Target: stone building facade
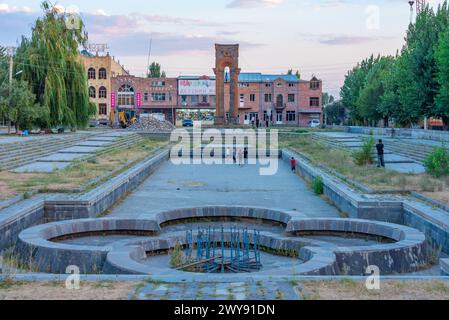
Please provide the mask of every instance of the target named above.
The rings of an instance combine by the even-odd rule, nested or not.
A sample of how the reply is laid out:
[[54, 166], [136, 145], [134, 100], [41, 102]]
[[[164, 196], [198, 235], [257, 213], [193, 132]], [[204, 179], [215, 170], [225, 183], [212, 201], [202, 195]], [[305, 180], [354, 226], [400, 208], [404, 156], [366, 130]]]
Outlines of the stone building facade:
[[104, 55], [93, 55], [83, 50], [78, 57], [84, 66], [88, 81], [90, 101], [96, 105], [97, 111], [94, 118], [105, 124], [109, 121], [109, 117], [111, 110], [111, 99], [110, 101], [111, 85], [112, 79], [117, 76], [129, 74], [119, 62], [113, 57], [108, 54]]

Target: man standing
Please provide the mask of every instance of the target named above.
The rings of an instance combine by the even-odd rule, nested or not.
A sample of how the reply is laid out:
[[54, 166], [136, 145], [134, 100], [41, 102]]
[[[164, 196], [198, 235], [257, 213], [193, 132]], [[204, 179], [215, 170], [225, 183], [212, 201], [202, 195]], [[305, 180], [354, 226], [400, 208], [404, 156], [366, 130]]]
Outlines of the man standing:
[[379, 140], [378, 144], [376, 146], [378, 159], [378, 163], [377, 167], [380, 168], [381, 166], [384, 168], [385, 168], [384, 155], [384, 145], [382, 141], [383, 140]]

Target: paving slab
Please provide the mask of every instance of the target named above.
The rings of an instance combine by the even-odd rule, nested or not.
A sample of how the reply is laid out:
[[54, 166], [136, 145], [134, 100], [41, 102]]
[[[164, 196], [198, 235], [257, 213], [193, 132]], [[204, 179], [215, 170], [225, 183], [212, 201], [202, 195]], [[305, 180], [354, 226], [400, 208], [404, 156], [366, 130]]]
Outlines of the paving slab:
[[32, 173], [30, 172], [37, 173], [49, 173], [54, 171], [63, 169], [69, 166], [71, 162], [34, 162], [11, 170], [12, 172], [21, 173]]
[[93, 153], [97, 152], [100, 148], [101, 147], [95, 147], [77, 146], [73, 146], [75, 147], [71, 147], [63, 149], [60, 150], [59, 153], [67, 153], [86, 154]]
[[80, 159], [86, 157], [86, 154], [66, 153], [56, 153], [51, 155], [37, 159], [36, 161], [39, 162], [69, 162]]
[[104, 147], [108, 145], [112, 144], [113, 141], [85, 141], [83, 142], [78, 144], [75, 146], [79, 146], [96, 147]]
[[339, 217], [338, 210], [313, 193], [300, 177], [292, 173], [289, 164], [284, 161], [279, 160], [279, 167], [277, 173], [272, 176], [261, 176], [259, 173], [260, 165], [246, 165], [242, 167], [235, 165], [175, 165], [168, 161], [163, 165], [135, 191], [128, 196], [124, 201], [112, 210], [111, 216], [118, 217], [141, 217], [150, 218], [159, 212], [173, 209], [222, 205], [274, 208], [291, 212], [292, 217], [296, 211], [298, 216], [319, 217]]
[[425, 173], [425, 168], [423, 165], [415, 163], [394, 163], [388, 164], [387, 162], [386, 167], [388, 169], [393, 170], [404, 173], [413, 173], [417, 174], [421, 173]]

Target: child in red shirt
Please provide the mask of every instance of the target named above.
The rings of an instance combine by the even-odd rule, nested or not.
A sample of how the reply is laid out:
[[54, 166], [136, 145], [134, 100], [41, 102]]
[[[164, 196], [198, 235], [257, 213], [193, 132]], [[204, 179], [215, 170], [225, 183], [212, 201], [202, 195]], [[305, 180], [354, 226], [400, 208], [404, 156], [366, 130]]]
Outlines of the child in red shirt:
[[296, 161], [293, 156], [290, 161], [291, 167], [292, 172], [295, 172], [296, 170]]

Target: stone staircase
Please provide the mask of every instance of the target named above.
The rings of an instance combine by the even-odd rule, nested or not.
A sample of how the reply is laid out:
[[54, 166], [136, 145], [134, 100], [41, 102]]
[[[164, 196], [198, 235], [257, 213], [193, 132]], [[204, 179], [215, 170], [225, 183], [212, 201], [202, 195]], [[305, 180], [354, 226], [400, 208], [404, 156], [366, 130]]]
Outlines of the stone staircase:
[[[57, 137], [52, 137], [30, 141], [26, 141], [19, 143], [9, 143], [0, 146], [0, 170], [10, 170], [39, 160], [37, 159], [56, 153], [63, 148], [71, 147], [102, 134], [96, 133], [76, 134], [76, 135]], [[135, 133], [132, 133], [119, 137], [109, 145], [106, 146], [99, 151], [100, 154], [105, 153], [116, 148], [124, 148], [144, 140], [141, 136]]]
[[69, 136], [53, 137], [31, 140], [15, 143], [9, 143], [0, 145], [0, 170], [7, 170], [21, 166], [32, 162], [38, 158], [57, 152], [57, 151], [66, 147], [70, 147], [76, 144], [86, 140], [94, 134], [90, 133], [87, 133], [85, 134], [72, 134]]

